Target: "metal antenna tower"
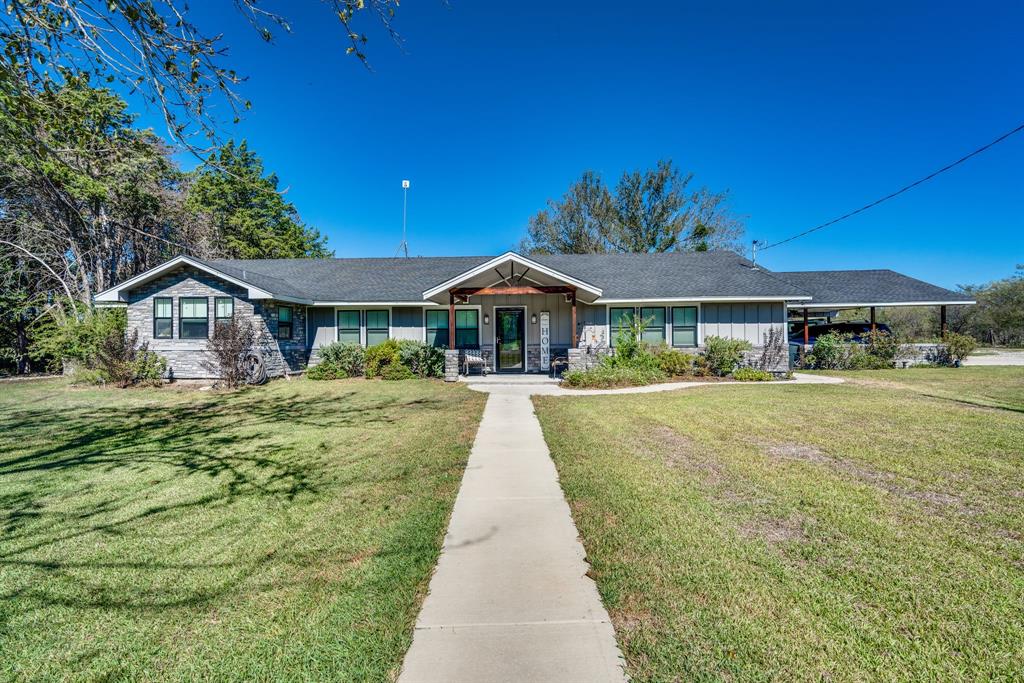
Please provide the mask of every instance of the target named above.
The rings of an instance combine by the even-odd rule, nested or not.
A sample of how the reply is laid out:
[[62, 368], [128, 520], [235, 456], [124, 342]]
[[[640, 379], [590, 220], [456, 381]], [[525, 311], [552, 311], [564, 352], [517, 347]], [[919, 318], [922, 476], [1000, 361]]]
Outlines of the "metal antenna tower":
[[409, 180], [402, 180], [403, 196], [403, 212], [402, 235], [402, 240], [395, 254], [397, 256], [401, 253], [408, 259], [408, 247], [406, 229], [407, 203], [407, 196], [410, 185]]

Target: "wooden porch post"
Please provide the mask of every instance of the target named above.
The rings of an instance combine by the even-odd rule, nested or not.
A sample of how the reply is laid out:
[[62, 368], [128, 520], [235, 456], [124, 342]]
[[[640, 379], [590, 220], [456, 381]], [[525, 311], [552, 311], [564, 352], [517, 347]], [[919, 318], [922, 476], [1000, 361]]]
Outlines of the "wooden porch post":
[[809, 332], [808, 313], [808, 309], [804, 307], [803, 312], [803, 338], [805, 346], [809, 344]]
[[572, 347], [576, 349], [578, 345], [577, 324], [577, 297], [576, 290], [574, 289], [571, 296], [572, 312], [571, 316], [572, 336]]
[[871, 332], [875, 332], [877, 328], [876, 323], [876, 309], [872, 306], [870, 309], [870, 320]]
[[448, 349], [455, 349], [455, 295], [450, 292], [449, 317], [449, 342]]
[[947, 326], [947, 307], [943, 304], [940, 308], [940, 335], [943, 339], [945, 337], [948, 331]]

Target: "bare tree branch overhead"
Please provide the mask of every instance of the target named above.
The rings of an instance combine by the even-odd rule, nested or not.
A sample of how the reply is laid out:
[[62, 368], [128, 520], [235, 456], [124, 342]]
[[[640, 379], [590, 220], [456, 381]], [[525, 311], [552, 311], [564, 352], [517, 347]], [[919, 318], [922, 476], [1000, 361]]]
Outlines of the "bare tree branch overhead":
[[[31, 131], [31, 111], [24, 108], [24, 100], [35, 92], [60, 86], [69, 74], [86, 74], [96, 83], [121, 84], [161, 111], [171, 141], [198, 150], [194, 139], [198, 134], [207, 146], [217, 139], [222, 120], [214, 103], [226, 103], [230, 119], [237, 120], [252, 104], [236, 90], [245, 77], [230, 65], [223, 34], [204, 29], [192, 21], [189, 4], [183, 0], [8, 0], [0, 17], [0, 41], [6, 46], [0, 61], [0, 110], [9, 115], [20, 111], [27, 119], [23, 133]], [[345, 52], [369, 66], [366, 48], [368, 37], [358, 26], [375, 18], [392, 40], [401, 42], [394, 24], [398, 0], [323, 0], [324, 11], [332, 14], [342, 29]], [[264, 9], [256, 0], [231, 0], [241, 20], [247, 22], [264, 41], [271, 42], [278, 31], [291, 31], [286, 16]]]

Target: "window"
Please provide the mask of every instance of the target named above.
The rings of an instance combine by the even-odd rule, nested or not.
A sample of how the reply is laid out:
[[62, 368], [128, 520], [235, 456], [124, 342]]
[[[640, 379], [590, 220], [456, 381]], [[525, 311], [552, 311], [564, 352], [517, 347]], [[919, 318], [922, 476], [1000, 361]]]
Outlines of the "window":
[[181, 297], [179, 301], [179, 339], [205, 339], [209, 337], [208, 302], [207, 298]]
[[693, 306], [687, 306], [685, 307], [674, 307], [672, 310], [672, 346], [681, 347], [697, 347], [697, 307]]
[[447, 348], [449, 340], [449, 322], [448, 318], [449, 312], [446, 310], [428, 310], [426, 313], [426, 343], [435, 347], [442, 348]]
[[650, 345], [658, 345], [664, 343], [665, 339], [665, 307], [644, 307], [640, 309], [640, 319], [645, 324], [641, 333], [641, 341]]
[[214, 332], [216, 336], [218, 328], [224, 325], [230, 324], [233, 317], [233, 309], [234, 299], [231, 297], [215, 297], [215, 323]]
[[278, 306], [278, 331], [277, 338], [284, 340], [292, 339], [293, 333], [293, 308], [290, 306]]
[[634, 312], [634, 308], [610, 308], [609, 313], [610, 339], [610, 345], [615, 347], [617, 338], [621, 332], [628, 332], [630, 323]]
[[389, 310], [366, 310], [366, 343], [368, 347], [376, 345], [385, 341], [389, 338]]
[[360, 312], [356, 310], [341, 310], [337, 312], [337, 329], [338, 327], [337, 339], [339, 342], [361, 344], [360, 329]]
[[479, 349], [479, 310], [475, 309], [463, 309], [461, 310], [456, 310], [456, 321], [455, 340], [457, 349]]
[[156, 297], [153, 301], [153, 338], [169, 339], [173, 337], [172, 308], [172, 299], [169, 297]]

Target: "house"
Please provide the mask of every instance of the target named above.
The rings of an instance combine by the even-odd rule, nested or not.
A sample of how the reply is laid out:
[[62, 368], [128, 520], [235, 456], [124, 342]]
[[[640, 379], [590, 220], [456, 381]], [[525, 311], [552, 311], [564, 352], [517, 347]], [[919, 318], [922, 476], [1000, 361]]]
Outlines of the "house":
[[912, 305], [947, 305], [973, 303], [968, 297], [891, 271], [770, 272], [731, 252], [524, 256], [510, 251], [497, 257], [439, 257], [253, 260], [204, 260], [182, 255], [96, 295], [97, 306], [127, 306], [128, 326], [166, 359], [175, 378], [201, 378], [210, 375], [202, 362], [218, 321], [246, 315], [258, 325], [267, 371], [271, 376], [298, 372], [317, 361], [318, 348], [336, 341], [373, 345], [388, 339], [412, 339], [479, 356], [494, 372], [546, 372], [550, 357], [568, 356], [571, 365], [583, 366], [615, 344], [617, 333], [634, 314], [646, 321], [642, 339], [685, 349], [699, 349], [708, 336], [746, 339], [757, 348], [773, 326], [786, 338], [789, 310], [826, 312], [843, 308]]

